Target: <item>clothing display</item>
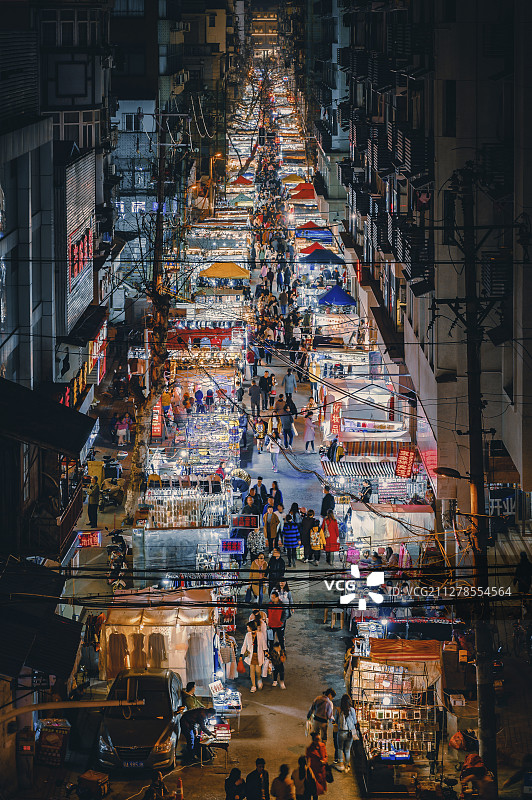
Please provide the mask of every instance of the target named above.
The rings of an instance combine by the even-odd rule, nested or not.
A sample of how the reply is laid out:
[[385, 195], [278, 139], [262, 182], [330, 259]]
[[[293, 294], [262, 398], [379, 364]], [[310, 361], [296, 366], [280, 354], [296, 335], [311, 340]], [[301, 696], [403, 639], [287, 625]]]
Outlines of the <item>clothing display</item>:
[[108, 679], [117, 677], [118, 673], [128, 667], [127, 659], [129, 652], [126, 635], [119, 633], [110, 633], [108, 644], [107, 675]]
[[161, 668], [162, 662], [167, 660], [167, 655], [165, 638], [163, 634], [156, 632], [149, 635], [148, 644], [148, 656], [149, 666], [153, 668]]
[[134, 633], [129, 636], [130, 642], [130, 667], [133, 669], [144, 670], [147, 666], [147, 656], [144, 650], [144, 635], [140, 633]]
[[236, 641], [233, 637], [225, 636], [225, 642], [222, 640], [219, 651], [225, 676], [225, 680], [233, 680], [237, 678], [237, 666]]

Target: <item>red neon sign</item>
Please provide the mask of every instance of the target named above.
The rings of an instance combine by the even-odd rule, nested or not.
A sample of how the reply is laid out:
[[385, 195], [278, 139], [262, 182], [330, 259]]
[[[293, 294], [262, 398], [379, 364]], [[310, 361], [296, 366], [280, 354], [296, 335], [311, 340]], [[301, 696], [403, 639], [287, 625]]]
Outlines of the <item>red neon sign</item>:
[[332, 406], [330, 420], [330, 432], [337, 435], [340, 433], [341, 427], [341, 403], [333, 403]]
[[413, 467], [415, 459], [415, 451], [413, 450], [402, 448], [398, 452], [395, 469], [395, 475], [404, 478], [411, 478]]
[[69, 235], [68, 246], [69, 282], [69, 291], [73, 281], [82, 273], [92, 260], [93, 254], [93, 238], [90, 226], [80, 235], [78, 229]]

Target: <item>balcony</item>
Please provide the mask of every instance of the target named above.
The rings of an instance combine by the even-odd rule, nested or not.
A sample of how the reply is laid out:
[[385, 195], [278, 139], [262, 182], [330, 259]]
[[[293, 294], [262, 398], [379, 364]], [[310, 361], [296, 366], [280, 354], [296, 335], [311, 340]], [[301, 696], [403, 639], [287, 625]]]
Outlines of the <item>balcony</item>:
[[399, 220], [397, 226], [395, 245], [395, 253], [397, 258], [405, 267], [405, 277], [409, 280], [424, 277], [434, 268], [433, 242], [426, 230]]
[[392, 82], [392, 74], [390, 70], [390, 62], [386, 55], [376, 52], [372, 52], [369, 57], [368, 62], [368, 71], [367, 76], [370, 83], [377, 88], [384, 87]]
[[320, 120], [314, 122], [314, 130], [316, 139], [321, 148], [325, 152], [330, 152], [332, 149], [332, 136], [324, 122]]

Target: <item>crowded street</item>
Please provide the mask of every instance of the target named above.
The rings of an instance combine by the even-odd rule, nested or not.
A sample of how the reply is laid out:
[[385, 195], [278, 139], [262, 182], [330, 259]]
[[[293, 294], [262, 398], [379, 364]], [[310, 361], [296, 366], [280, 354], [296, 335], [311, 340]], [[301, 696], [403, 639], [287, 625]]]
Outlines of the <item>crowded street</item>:
[[[271, 4], [242, 0], [205, 4], [113, 0], [74, 9], [9, 8], [10, 59], [20, 40], [37, 65], [23, 74], [47, 87], [46, 115], [17, 140], [13, 119], [0, 134], [0, 333], [7, 333], [15, 304], [32, 306], [31, 334], [15, 331], [0, 377], [2, 506], [6, 528], [0, 562], [4, 649], [0, 663], [0, 800], [167, 800], [306, 800], [406, 796], [420, 800], [523, 799], [532, 795], [532, 489], [523, 419], [527, 327], [501, 258], [517, 273], [528, 260], [530, 221], [523, 198], [510, 196], [503, 168], [488, 180], [488, 166], [506, 161], [487, 133], [481, 162], [465, 161], [471, 138], [457, 136], [456, 118], [468, 107], [445, 71], [433, 78], [440, 31], [462, 14], [453, 2], [424, 13], [422, 0]], [[36, 319], [31, 259], [55, 265]], [[78, 86], [83, 48], [98, 79], [84, 77], [87, 96], [102, 86], [102, 102], [90, 112]], [[437, 81], [444, 86], [442, 136], [428, 123]], [[508, 58], [490, 67], [490, 87], [508, 81]], [[28, 127], [38, 104], [28, 93], [16, 118]], [[509, 94], [500, 100], [505, 126], [511, 117]], [[494, 35], [484, 57], [499, 58]], [[15, 207], [20, 218], [17, 235], [9, 231]], [[76, 112], [56, 104], [71, 94]], [[46, 256], [54, 236], [63, 249]], [[474, 25], [488, 27], [477, 6]], [[504, 349], [518, 340], [525, 354]]]

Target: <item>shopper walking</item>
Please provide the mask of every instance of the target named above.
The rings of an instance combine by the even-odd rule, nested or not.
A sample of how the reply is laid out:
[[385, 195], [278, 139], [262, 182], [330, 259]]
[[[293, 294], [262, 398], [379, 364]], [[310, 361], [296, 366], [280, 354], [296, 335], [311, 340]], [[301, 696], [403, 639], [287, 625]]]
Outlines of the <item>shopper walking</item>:
[[268, 506], [263, 516], [264, 534], [267, 540], [269, 553], [272, 553], [278, 544], [278, 533], [280, 520], [278, 516], [275, 512], [273, 506]]
[[335, 505], [335, 501], [334, 497], [331, 492], [331, 488], [329, 485], [325, 485], [323, 490], [324, 494], [322, 501], [320, 514], [323, 519], [329, 510], [334, 510]]
[[291, 776], [296, 788], [296, 800], [317, 800], [317, 789], [315, 777], [311, 769], [307, 763], [307, 758], [301, 755], [298, 760], [298, 767], [293, 771]]
[[286, 687], [284, 679], [285, 677], [285, 668], [286, 654], [285, 650], [281, 645], [279, 641], [271, 643], [269, 650], [269, 656], [272, 666], [272, 686], [276, 687], [278, 684], [278, 680], [281, 689], [285, 689]]
[[257, 625], [253, 622], [248, 622], [247, 627], [247, 632], [241, 650], [241, 655], [250, 668], [251, 690], [252, 693], [263, 687], [262, 677], [262, 669], [267, 649], [267, 643], [261, 632], [257, 630]]
[[233, 768], [225, 782], [225, 789], [226, 795], [225, 800], [244, 800], [246, 797], [246, 784], [241, 775], [241, 770], [237, 768]]
[[328, 724], [333, 721], [334, 715], [333, 699], [336, 695], [335, 690], [329, 687], [321, 694], [316, 697], [311, 706], [306, 718], [312, 722], [313, 732], [317, 732], [321, 734], [321, 738], [325, 743], [327, 739]]
[[316, 525], [317, 520], [314, 516], [314, 509], [308, 509], [300, 524], [300, 538], [303, 549], [303, 557], [302, 561], [305, 563], [313, 560], [313, 552], [312, 552], [310, 536], [311, 531]]
[[287, 400], [292, 398], [292, 394], [296, 392], [297, 386], [297, 381], [294, 374], [293, 375], [292, 369], [288, 369], [287, 372], [282, 381], [282, 386], [284, 387], [287, 399]]
[[267, 428], [265, 421], [262, 418], [258, 417], [255, 423], [255, 434], [257, 449], [257, 453], [262, 453], [264, 448], [264, 444], [266, 436]]
[[270, 603], [268, 605], [268, 627], [271, 634], [271, 640], [274, 641], [276, 637], [282, 648], [284, 648], [284, 640], [286, 617], [286, 608], [280, 600], [279, 595], [274, 589], [271, 593]]
[[259, 417], [260, 413], [260, 406], [261, 392], [260, 388], [257, 383], [254, 377], [251, 382], [251, 385], [248, 391], [250, 397], [251, 409], [251, 414], [253, 418]]
[[252, 540], [253, 530], [248, 537], [248, 547], [250, 551], [252, 560], [250, 567], [250, 586], [252, 595], [255, 597], [260, 605], [262, 604], [263, 594], [263, 588], [266, 570], [268, 565], [263, 551], [261, 551], [254, 557], [255, 553], [252, 549], [252, 545], [256, 544]]
[[87, 510], [88, 514], [89, 525], [92, 529], [97, 527], [97, 521], [98, 507], [100, 495], [100, 490], [97, 477], [93, 476], [87, 493], [88, 501]]
[[315, 518], [313, 526], [310, 531], [310, 539], [312, 554], [312, 561], [316, 567], [320, 561], [322, 549], [324, 551], [326, 542], [323, 530], [319, 525], [319, 521]]
[[257, 476], [257, 483], [253, 487], [257, 496], [259, 500], [259, 504], [261, 508], [266, 504], [268, 496], [268, 491], [266, 486], [264, 485], [262, 476]]
[[338, 524], [335, 518], [333, 510], [329, 510], [326, 516], [322, 522], [322, 528], [325, 539], [325, 544], [326, 560], [328, 564], [333, 565], [334, 561], [334, 553], [339, 551], [339, 531]]
[[283, 541], [287, 556], [289, 567], [296, 566], [296, 550], [300, 543], [299, 525], [294, 521], [290, 513], [286, 515], [284, 523], [282, 535]]
[[274, 431], [270, 434], [267, 449], [270, 453], [273, 472], [278, 472], [278, 457], [280, 452], [279, 437], [277, 431]]
[[327, 750], [325, 743], [321, 739], [320, 732], [312, 732], [312, 741], [306, 751], [307, 762], [314, 775], [316, 783], [316, 792], [318, 796], [322, 795], [327, 791], [326, 768], [328, 763]]
[[262, 410], [264, 411], [268, 409], [269, 401], [269, 394], [272, 387], [272, 380], [268, 370], [265, 370], [264, 375], [259, 378], [259, 387], [262, 403]]
[[289, 775], [290, 770], [288, 764], [282, 764], [279, 772], [279, 776], [273, 780], [271, 788], [271, 796], [280, 800], [296, 800], [296, 791], [294, 782]]
[[283, 409], [281, 417], [280, 416], [285, 448], [292, 450], [292, 444], [294, 436], [293, 427], [294, 419], [292, 415], [290, 406], [286, 403]]
[[273, 480], [271, 488], [269, 494], [269, 496], [273, 498], [274, 502], [274, 508], [276, 508], [279, 504], [283, 505], [283, 496], [281, 491], [279, 488], [277, 480]]
[[338, 771], [350, 770], [350, 757], [352, 744], [355, 738], [358, 738], [358, 723], [355, 711], [349, 695], [344, 694], [341, 699], [339, 708], [335, 709], [334, 716], [334, 723], [337, 727]]
[[267, 576], [269, 584], [268, 589], [270, 595], [275, 585], [284, 577], [286, 566], [284, 559], [281, 556], [279, 549], [275, 548], [269, 561], [265, 573], [265, 578]]
[[269, 775], [265, 768], [265, 760], [262, 758], [256, 758], [256, 769], [247, 775], [246, 782], [246, 794], [247, 800], [270, 800], [269, 781]]
[[314, 441], [315, 443], [315, 424], [313, 420], [313, 412], [308, 412], [305, 416], [304, 439], [305, 447], [305, 451], [308, 451], [309, 445], [311, 446], [312, 452], [315, 452]]

